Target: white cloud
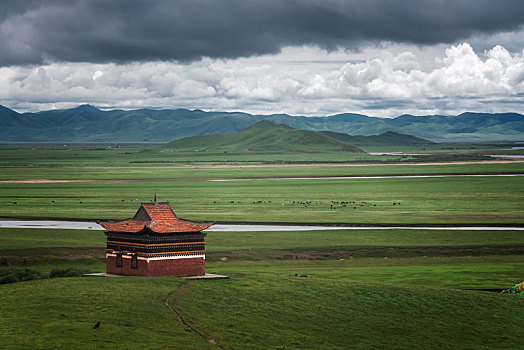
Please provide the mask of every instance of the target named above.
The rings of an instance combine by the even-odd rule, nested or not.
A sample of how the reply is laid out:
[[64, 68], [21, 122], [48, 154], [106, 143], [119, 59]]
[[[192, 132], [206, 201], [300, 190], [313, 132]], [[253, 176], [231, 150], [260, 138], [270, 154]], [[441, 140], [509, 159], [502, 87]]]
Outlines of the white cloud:
[[[327, 52], [313, 47], [287, 48], [280, 54], [230, 60], [204, 59], [200, 61], [186, 64], [162, 61], [124, 64], [54, 63], [34, 67], [18, 66], [0, 68], [0, 103], [20, 111], [28, 110], [71, 107], [83, 103], [90, 103], [100, 107], [122, 107], [197, 108], [211, 110], [239, 110], [254, 113], [280, 113], [318, 115], [346, 112], [356, 112], [379, 116], [393, 116], [405, 113], [439, 113], [452, 114], [467, 111], [520, 111], [524, 103], [524, 52], [511, 53], [502, 46], [496, 46], [480, 54], [474, 51], [468, 42], [445, 48], [441, 46], [425, 48], [393, 44], [382, 44], [381, 48], [371, 47], [366, 51], [354, 52], [339, 51]], [[431, 59], [437, 50], [440, 54]]]

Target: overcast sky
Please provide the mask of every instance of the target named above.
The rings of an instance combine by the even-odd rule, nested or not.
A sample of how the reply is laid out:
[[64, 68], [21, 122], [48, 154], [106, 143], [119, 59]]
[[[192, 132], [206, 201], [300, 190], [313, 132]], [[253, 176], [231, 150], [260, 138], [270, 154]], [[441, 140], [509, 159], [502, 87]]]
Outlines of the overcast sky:
[[365, 0], [287, 0], [192, 0], [188, 1], [122, 0], [103, 1], [89, 0], [1, 0], [0, 8], [0, 104], [21, 112], [70, 107], [85, 103], [107, 108], [181, 108], [303, 115], [327, 115], [345, 112], [355, 112], [384, 118], [404, 114], [456, 114], [466, 111], [491, 112], [524, 112], [524, 1], [493, 0]]

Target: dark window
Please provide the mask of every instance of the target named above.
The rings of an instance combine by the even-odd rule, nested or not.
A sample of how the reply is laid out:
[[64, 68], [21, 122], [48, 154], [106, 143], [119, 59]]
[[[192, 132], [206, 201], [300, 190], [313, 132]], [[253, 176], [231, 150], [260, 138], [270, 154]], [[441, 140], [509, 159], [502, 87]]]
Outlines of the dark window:
[[131, 261], [131, 268], [134, 269], [138, 269], [137, 255], [136, 254], [132, 256]]
[[121, 267], [123, 266], [123, 262], [122, 253], [117, 253], [116, 260], [116, 267]]

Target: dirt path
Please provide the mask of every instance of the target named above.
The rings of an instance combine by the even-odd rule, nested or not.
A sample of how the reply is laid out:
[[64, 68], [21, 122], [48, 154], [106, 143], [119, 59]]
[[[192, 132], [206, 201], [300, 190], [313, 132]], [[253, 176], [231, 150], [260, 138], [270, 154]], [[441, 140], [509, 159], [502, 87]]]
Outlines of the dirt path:
[[191, 281], [181, 285], [177, 290], [170, 293], [168, 295], [164, 301], [164, 303], [176, 316], [178, 321], [184, 324], [188, 329], [192, 331], [205, 340], [214, 345], [220, 349], [231, 349], [230, 347], [226, 347], [218, 344], [216, 340], [188, 315], [183, 316], [181, 312], [176, 309], [178, 302], [179, 297], [184, 294], [187, 289], [195, 282]]
[[438, 162], [417, 162], [395, 163], [311, 163], [289, 164], [219, 164], [185, 165], [159, 166], [123, 166], [107, 167], [99, 166], [101, 167], [93, 166], [79, 167], [77, 168], [96, 169], [127, 168], [186, 168], [190, 169], [207, 168], [249, 168], [272, 167], [321, 167], [325, 166], [332, 167], [347, 167], [370, 166], [383, 166], [406, 165], [432, 165], [477, 164], [504, 164], [509, 163], [524, 162], [524, 160], [487, 160], [485, 161], [460, 161]]
[[[355, 258], [383, 258], [444, 257], [458, 257], [510, 255], [515, 256], [524, 254], [524, 246], [520, 245], [512, 246], [474, 246], [470, 247], [464, 246], [415, 246], [411, 247], [407, 246], [361, 247], [357, 247], [346, 249], [342, 248], [324, 249], [264, 249], [256, 251], [247, 249], [224, 252], [207, 252], [205, 261], [216, 262], [226, 257], [228, 261], [240, 261], [245, 260], [254, 261], [267, 260], [290, 261], [304, 261], [351, 260]], [[340, 268], [351, 268], [354, 266], [343, 266]]]
[[[513, 160], [497, 160], [475, 161], [459, 161], [437, 162], [414, 162], [392, 163], [310, 163], [288, 164], [212, 164], [190, 165], [164, 165], [160, 166], [156, 165], [146, 166], [78, 166], [38, 167], [41, 169], [58, 169], [62, 168], [67, 169], [172, 169], [184, 169], [217, 168], [249, 168], [282, 167], [350, 167], [373, 166], [405, 166], [442, 165], [482, 164], [497, 164], [520, 163], [524, 161], [515, 159]], [[24, 167], [2, 167], [8, 169], [28, 169]]]
[[191, 178], [145, 178], [123, 179], [92, 179], [72, 180], [63, 179], [59, 180], [49, 179], [27, 179], [5, 180], [0, 180], [0, 184], [4, 183], [8, 184], [13, 183], [27, 184], [42, 183], [105, 183], [136, 182], [175, 181], [227, 181], [250, 180], [280, 180], [323, 179], [349, 179], [354, 178], [358, 179], [375, 178], [406, 178], [429, 177], [446, 177], [469, 176], [523, 176], [524, 174], [511, 172], [478, 172], [474, 173], [424, 173], [402, 174], [385, 174], [363, 175], [344, 175], [336, 176], [324, 175], [302, 176], [303, 177], [289, 176], [274, 177], [268, 176], [242, 177], [213, 177]]

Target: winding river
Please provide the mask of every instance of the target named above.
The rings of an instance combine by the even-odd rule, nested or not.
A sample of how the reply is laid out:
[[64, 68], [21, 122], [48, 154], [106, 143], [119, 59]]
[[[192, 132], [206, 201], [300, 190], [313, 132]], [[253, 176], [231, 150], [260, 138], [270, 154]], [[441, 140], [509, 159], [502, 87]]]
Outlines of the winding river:
[[[493, 231], [524, 231], [524, 227], [485, 227], [473, 226], [463, 227], [459, 226], [451, 227], [414, 227], [392, 226], [368, 226], [364, 227], [358, 226], [338, 226], [294, 225], [236, 224], [215, 224], [204, 232], [256, 232], [279, 231], [291, 231], [346, 230], [390, 230], [394, 229], [411, 230], [461, 230], [468, 231], [472, 230]], [[0, 228], [33, 228], [93, 230], [105, 230], [100, 226], [93, 222], [69, 221], [53, 221], [31, 220], [0, 220]]]

